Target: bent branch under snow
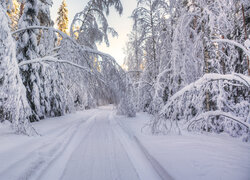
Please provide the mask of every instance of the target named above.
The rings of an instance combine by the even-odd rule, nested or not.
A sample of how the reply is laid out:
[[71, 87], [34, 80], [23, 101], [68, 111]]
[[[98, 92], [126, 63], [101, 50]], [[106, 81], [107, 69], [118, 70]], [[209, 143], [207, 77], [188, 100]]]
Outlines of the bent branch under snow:
[[19, 33], [22, 33], [20, 32], [25, 31], [31, 29], [38, 29], [47, 30], [51, 30], [58, 33], [60, 35], [64, 38], [70, 37], [68, 35], [59, 30], [52, 27], [40, 26], [29, 26], [21, 29], [15, 30], [17, 31], [12, 32], [12, 35]]
[[84, 70], [91, 73], [91, 71], [87, 68], [74, 63], [66, 60], [59, 60], [55, 58], [50, 56], [45, 56], [47, 57], [32, 59], [33, 60], [23, 61], [18, 64], [19, 68], [20, 67], [24, 65], [35, 63], [39, 63], [47, 61], [49, 62], [60, 63], [65, 63], [76, 67]]
[[244, 120], [239, 117], [237, 117], [231, 114], [232, 113], [225, 112], [218, 110], [216, 111], [211, 111], [200, 114], [199, 116], [192, 119], [189, 124], [187, 128], [188, 131], [191, 131], [190, 128], [192, 125], [204, 119], [206, 120], [208, 118], [214, 116], [223, 116], [232, 120], [244, 126], [248, 129], [250, 129], [250, 125], [246, 122], [244, 122]]
[[[194, 126], [200, 130], [202, 130], [202, 126], [196, 126], [200, 123], [204, 122], [208, 124], [213, 124], [213, 117], [219, 118], [221, 122], [217, 122], [223, 124], [224, 120], [235, 123], [238, 125], [246, 127], [247, 131], [242, 133], [241, 135], [249, 133], [250, 128], [248, 120], [249, 118], [249, 105], [248, 101], [242, 102], [238, 98], [239, 102], [231, 104], [232, 107], [224, 101], [230, 96], [230, 88], [224, 85], [229, 84], [233, 88], [232, 86], [236, 86], [246, 90], [246, 96], [249, 96], [248, 90], [250, 87], [250, 77], [238, 73], [222, 75], [222, 74], [211, 73], [205, 75], [196, 81], [186, 86], [172, 96], [162, 108], [152, 122], [152, 133], [161, 133], [170, 132], [170, 129], [177, 128], [173, 130], [180, 130], [178, 124], [184, 125], [188, 122], [188, 130]], [[204, 106], [207, 98], [206, 93], [210, 93], [211, 95], [210, 99], [213, 104], [213, 108], [207, 110]], [[232, 128], [226, 127], [230, 135], [234, 135], [235, 131], [234, 125]], [[240, 110], [241, 112], [239, 116], [237, 114]], [[218, 129], [213, 129], [218, 132]]]
[[246, 50], [246, 47], [245, 47], [241, 44], [232, 40], [226, 39], [215, 39], [211, 41], [213, 42], [217, 42], [228, 43], [236, 46], [240, 48], [250, 57], [250, 52], [247, 48]]
[[246, 86], [246, 87], [250, 88], [250, 83], [249, 85], [250, 79], [250, 77], [235, 73], [233, 74], [227, 74], [225, 75], [213, 73], [208, 73], [210, 74], [206, 74], [198, 80], [188, 85], [176, 93], [170, 98], [168, 102], [164, 107], [162, 111], [163, 113], [173, 101], [179, 97], [184, 94], [184, 93], [196, 88], [201, 86], [201, 85], [206, 83], [210, 81], [226, 80], [230, 81], [234, 80], [239, 82]]
[[53, 31], [57, 33], [64, 38], [68, 39], [75, 45], [85, 52], [88, 53], [90, 53], [98, 55], [102, 57], [105, 57], [111, 61], [115, 66], [119, 67], [119, 71], [120, 70], [124, 71], [123, 70], [120, 66], [115, 60], [113, 57], [108, 54], [101, 52], [97, 50], [92, 49], [78, 44], [76, 41], [66, 34], [61, 31], [56, 29], [52, 27], [40, 26], [29, 26], [24, 28], [16, 30], [17, 31], [12, 32], [12, 35], [19, 33], [23, 31], [25, 31], [29, 29], [36, 29], [49, 30]]

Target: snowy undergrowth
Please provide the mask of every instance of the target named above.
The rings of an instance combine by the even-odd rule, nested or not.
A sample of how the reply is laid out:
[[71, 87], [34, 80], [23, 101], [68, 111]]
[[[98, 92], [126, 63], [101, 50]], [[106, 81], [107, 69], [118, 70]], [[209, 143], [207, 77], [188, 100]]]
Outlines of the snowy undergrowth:
[[189, 180], [202, 180], [200, 179], [208, 180], [212, 179], [243, 180], [247, 180], [250, 176], [249, 172], [250, 164], [250, 144], [242, 142], [238, 139], [234, 139], [225, 134], [215, 134], [205, 133], [201, 134], [184, 131], [183, 130], [182, 135], [175, 135], [171, 134], [163, 136], [161, 135], [151, 135], [149, 127], [144, 124], [149, 122], [151, 117], [145, 113], [138, 113], [137, 118], [125, 119], [121, 116], [118, 118], [122, 125], [131, 130], [141, 142], [149, 152], [164, 168], [174, 179], [179, 180], [185, 179]]
[[186, 86], [169, 98], [166, 103], [151, 121], [152, 132], [156, 134], [162, 133], [165, 134], [175, 131], [181, 134], [183, 130], [196, 131], [200, 132], [227, 133], [234, 137], [241, 137], [244, 141], [248, 141], [250, 136], [249, 126], [250, 128], [249, 119], [250, 112], [249, 95], [250, 81], [249, 77], [241, 74], [228, 74], [224, 75], [215, 73], [206, 74], [196, 81]]

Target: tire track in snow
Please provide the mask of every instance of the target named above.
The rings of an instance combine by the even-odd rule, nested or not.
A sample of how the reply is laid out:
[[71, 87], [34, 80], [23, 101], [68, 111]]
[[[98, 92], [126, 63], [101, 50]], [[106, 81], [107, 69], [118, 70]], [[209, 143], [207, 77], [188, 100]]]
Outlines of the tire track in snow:
[[[66, 165], [71, 155], [77, 147], [82, 140], [82, 139], [86, 138], [91, 130], [94, 124], [94, 120], [98, 113], [94, 115], [93, 115], [83, 124], [83, 123], [78, 125], [77, 131], [73, 134], [73, 136], [68, 142], [66, 146], [64, 146], [64, 150], [63, 148], [58, 155], [49, 162], [45, 168], [41, 171], [36, 179], [42, 180], [43, 178], [44, 180], [51, 179], [55, 180], [57, 179], [61, 179], [61, 177], [64, 171]], [[81, 131], [79, 133], [79, 130], [81, 130], [81, 124], [82, 125], [86, 125], [86, 127], [84, 128], [88, 130], [83, 132]], [[79, 138], [74, 141], [74, 137], [76, 136], [80, 136], [82, 138]], [[57, 173], [55, 173], [55, 170], [57, 170]], [[61, 160], [60, 157], [63, 157]]]
[[[50, 162], [60, 155], [66, 147], [73, 137], [80, 125], [84, 123], [93, 117], [92, 115], [91, 117], [86, 120], [77, 121], [75, 122], [71, 125], [61, 130], [54, 133], [52, 134], [58, 134], [52, 139], [47, 140], [47, 137], [43, 140], [42, 141], [42, 145], [40, 145], [33, 150], [27, 153], [17, 161], [12, 164], [6, 168], [1, 172], [0, 173], [0, 177], [7, 180], [17, 180], [37, 179], [38, 175], [42, 172], [44, 168], [50, 164]], [[15, 171], [15, 174], [10, 174], [9, 172], [10, 168], [14, 173]], [[21, 166], [26, 167], [21, 170], [20, 169]], [[41, 142], [41, 141], [40, 141], [35, 144], [40, 144]], [[37, 137], [40, 138], [44, 138], [42, 137]], [[35, 142], [30, 142], [33, 143]]]
[[[23, 179], [28, 179], [35, 173], [39, 170], [39, 169], [46, 161], [52, 154], [51, 152], [54, 151], [56, 152], [56, 147], [58, 147], [62, 145], [62, 138], [60, 138], [60, 141], [53, 142], [53, 140], [57, 140], [56, 139], [63, 135], [63, 137], [68, 135], [71, 130], [73, 125], [65, 129], [64, 133], [59, 136], [56, 137], [52, 140], [49, 140], [49, 142], [44, 142], [36, 148], [28, 153], [27, 153], [20, 159], [14, 163], [12, 164], [3, 171], [0, 173], [0, 177], [7, 180], [14, 179], [12, 180], [18, 179], [22, 180]], [[15, 172], [15, 174], [11, 174], [9, 173], [10, 169], [14, 172]], [[47, 154], [47, 157], [45, 155], [44, 156], [42, 151], [45, 149], [44, 155]], [[46, 153], [46, 149], [47, 151], [49, 148], [49, 152]], [[23, 166], [25, 168], [19, 168]], [[49, 153], [51, 154], [49, 156], [48, 153]], [[57, 144], [52, 144], [55, 143]]]
[[63, 180], [69, 180], [73, 179], [76, 180], [80, 179], [93, 180], [138, 180], [139, 177], [130, 160], [124, 148], [116, 135], [113, 131], [108, 118], [110, 111], [102, 110], [102, 113], [96, 117], [93, 127], [90, 132], [82, 141], [72, 154], [63, 174], [60, 179]]
[[119, 137], [121, 142], [126, 150], [137, 172], [142, 180], [146, 180], [146, 179], [150, 180], [155, 179], [169, 180], [173, 180], [173, 179], [167, 172], [159, 163], [155, 158], [153, 158], [142, 144], [138, 139], [130, 130], [123, 126], [117, 121], [115, 120], [114, 116], [111, 111], [109, 118], [113, 125], [113, 129]]

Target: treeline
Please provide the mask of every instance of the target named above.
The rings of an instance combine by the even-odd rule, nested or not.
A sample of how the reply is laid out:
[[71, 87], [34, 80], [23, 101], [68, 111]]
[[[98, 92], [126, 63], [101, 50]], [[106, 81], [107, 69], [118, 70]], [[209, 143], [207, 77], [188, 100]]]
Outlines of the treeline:
[[129, 35], [129, 39], [126, 50], [127, 55], [124, 63], [127, 67], [134, 86], [133, 98], [136, 102], [137, 111], [142, 110], [154, 115], [155, 118], [150, 122], [150, 128], [153, 133], [163, 133], [176, 132], [180, 134], [183, 129], [191, 131], [203, 131], [219, 133], [224, 132], [236, 137], [241, 136], [245, 140], [249, 139], [250, 103], [250, 83], [249, 56], [250, 6], [248, 1], [222, 0], [138, 0], [137, 8], [133, 12], [131, 16], [134, 22], [133, 29]]

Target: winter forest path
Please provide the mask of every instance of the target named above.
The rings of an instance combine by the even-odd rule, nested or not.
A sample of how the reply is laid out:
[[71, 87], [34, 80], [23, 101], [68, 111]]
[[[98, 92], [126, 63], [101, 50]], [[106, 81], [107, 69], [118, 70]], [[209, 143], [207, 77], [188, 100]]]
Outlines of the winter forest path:
[[62, 178], [63, 180], [78, 179], [104, 179], [110, 180], [114, 179], [126, 180], [128, 179], [133, 180], [137, 180], [138, 176], [135, 169], [126, 152], [122, 145], [117, 136], [112, 129], [110, 122], [106, 113], [101, 113], [95, 117], [94, 121], [90, 128], [91, 128], [90, 132], [82, 140], [78, 147], [73, 152], [63, 174]]
[[[149, 161], [146, 153], [140, 148], [138, 144], [120, 124], [116, 120], [112, 106], [105, 106], [97, 109], [85, 112], [85, 116], [78, 116], [77, 120], [72, 119], [58, 128], [52, 128], [46, 131], [47, 135], [39, 140], [36, 145], [29, 146], [26, 151], [22, 144], [17, 147], [24, 149], [14, 159], [20, 159], [16, 162], [14, 161], [10, 165], [6, 165], [5, 170], [1, 172], [0, 166], [0, 178], [6, 178], [10, 180], [14, 179], [59, 180], [81, 180], [79, 179], [90, 180], [150, 180], [167, 179], [158, 174], [153, 163]], [[29, 142], [23, 143], [24, 145], [31, 144], [32, 140]], [[17, 151], [15, 147], [11, 151]], [[24, 151], [30, 152], [25, 155]], [[14, 175], [10, 172], [17, 172]]]
[[[65, 180], [77, 179], [96, 180], [139, 180], [142, 175], [144, 180], [145, 179], [155, 180], [160, 179], [153, 169], [149, 169], [149, 167], [146, 167], [145, 172], [140, 172], [133, 162], [134, 161], [140, 161], [140, 163], [145, 163], [140, 158], [134, 159], [130, 155], [127, 148], [126, 143], [121, 135], [117, 130], [118, 126], [116, 126], [115, 120], [112, 115], [113, 113], [109, 107], [102, 107], [104, 108], [99, 108], [98, 113], [94, 115], [88, 127], [81, 130], [87, 132], [79, 144], [72, 153], [64, 170], [60, 179]], [[127, 147], [132, 149], [135, 147]], [[146, 178], [144, 174], [148, 174]]]

